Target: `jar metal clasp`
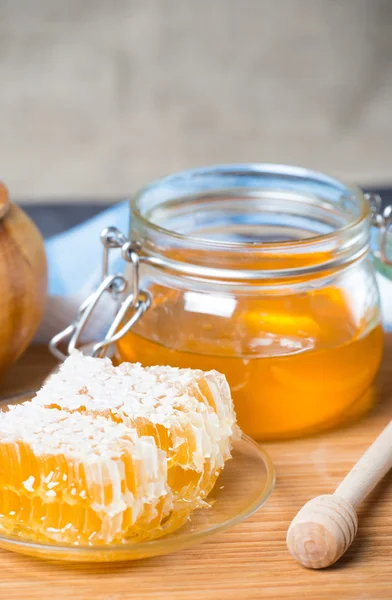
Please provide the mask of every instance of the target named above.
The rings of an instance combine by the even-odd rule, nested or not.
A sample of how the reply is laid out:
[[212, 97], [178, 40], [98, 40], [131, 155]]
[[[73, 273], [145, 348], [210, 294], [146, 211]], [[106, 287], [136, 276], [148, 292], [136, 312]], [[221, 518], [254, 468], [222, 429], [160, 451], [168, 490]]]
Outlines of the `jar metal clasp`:
[[[89, 295], [81, 305], [73, 322], [51, 339], [49, 346], [51, 352], [58, 360], [65, 360], [73, 350], [82, 348], [85, 353], [87, 348], [81, 344], [82, 335], [98, 304], [104, 296], [109, 295], [114, 300], [116, 311], [113, 319], [103, 339], [95, 343], [89, 351], [90, 356], [99, 357], [104, 356], [109, 346], [121, 339], [135, 324], [151, 305], [151, 295], [146, 289], [140, 289], [139, 282], [140, 246], [136, 243], [131, 241], [115, 227], [106, 227], [101, 234], [101, 241], [103, 245], [102, 280], [96, 291]], [[130, 280], [122, 273], [109, 274], [109, 255], [113, 249], [120, 249], [122, 258], [132, 266]], [[61, 348], [64, 344], [66, 348], [65, 352]]]
[[372, 225], [376, 227], [380, 231], [379, 246], [379, 251], [376, 251], [379, 255], [380, 260], [387, 266], [392, 266], [392, 259], [388, 258], [387, 247], [388, 239], [388, 235], [392, 225], [392, 206], [389, 205], [382, 209], [382, 201], [380, 195], [373, 193], [365, 193], [365, 197], [370, 206], [372, 214]]

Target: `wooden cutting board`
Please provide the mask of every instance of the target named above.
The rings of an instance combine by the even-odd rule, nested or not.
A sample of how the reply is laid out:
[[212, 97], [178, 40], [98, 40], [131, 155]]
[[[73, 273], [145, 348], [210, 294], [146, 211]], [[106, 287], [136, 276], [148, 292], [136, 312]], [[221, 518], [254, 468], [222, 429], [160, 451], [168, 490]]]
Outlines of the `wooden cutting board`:
[[[203, 544], [173, 555], [124, 564], [91, 565], [44, 562], [0, 550], [0, 599], [5, 600], [122, 600], [132, 599], [183, 600], [254, 600], [258, 599], [281, 600], [308, 598], [315, 600], [392, 599], [392, 472], [380, 485], [361, 509], [359, 534], [346, 556], [336, 566], [325, 571], [308, 571], [298, 566], [288, 554], [285, 543], [285, 534], [290, 521], [305, 501], [319, 494], [331, 492], [392, 416], [392, 334], [386, 338], [386, 349], [383, 364], [377, 383], [379, 403], [370, 415], [351, 427], [309, 439], [266, 445], [277, 469], [277, 487], [266, 506], [245, 522]], [[12, 370], [0, 387], [0, 395], [37, 385], [54, 364], [44, 347], [32, 347]]]

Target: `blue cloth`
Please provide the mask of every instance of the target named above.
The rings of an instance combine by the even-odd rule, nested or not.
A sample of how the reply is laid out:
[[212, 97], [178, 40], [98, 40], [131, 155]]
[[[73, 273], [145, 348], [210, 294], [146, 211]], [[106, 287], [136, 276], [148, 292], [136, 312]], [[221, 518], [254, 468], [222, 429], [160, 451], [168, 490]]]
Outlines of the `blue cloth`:
[[[93, 218], [67, 231], [48, 239], [46, 243], [46, 251], [48, 260], [49, 280], [49, 294], [56, 296], [79, 296], [81, 292], [85, 291], [87, 296], [100, 283], [103, 248], [100, 239], [100, 233], [106, 226], [114, 226], [121, 230], [124, 234], [128, 236], [129, 222], [129, 201], [124, 201], [102, 212]], [[119, 256], [112, 266], [113, 271], [121, 271], [123, 267], [123, 260]]]
[[[67, 231], [48, 239], [45, 244], [48, 262], [49, 280], [49, 293], [44, 318], [35, 339], [38, 343], [46, 343], [56, 334], [64, 329], [74, 320], [79, 307], [89, 294], [96, 290], [101, 281], [103, 248], [100, 238], [100, 233], [105, 227], [115, 226], [128, 236], [129, 228], [129, 201], [124, 201], [102, 212], [93, 218]], [[92, 317], [85, 332], [84, 340], [97, 340], [103, 338], [113, 318], [114, 304], [109, 297], [105, 296], [95, 309]], [[125, 264], [121, 257], [120, 252], [112, 251], [109, 265], [110, 273], [123, 272]]]

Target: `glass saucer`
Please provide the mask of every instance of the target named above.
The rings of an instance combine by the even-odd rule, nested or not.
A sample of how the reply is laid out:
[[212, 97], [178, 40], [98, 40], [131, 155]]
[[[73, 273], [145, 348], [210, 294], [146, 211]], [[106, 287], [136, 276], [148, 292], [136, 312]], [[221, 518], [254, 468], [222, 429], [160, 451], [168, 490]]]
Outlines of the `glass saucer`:
[[[203, 542], [207, 538], [239, 523], [251, 515], [263, 506], [272, 492], [275, 481], [274, 467], [267, 453], [248, 437], [244, 435], [241, 439], [234, 443], [232, 458], [226, 464], [207, 500], [211, 506], [194, 511], [185, 525], [164, 537], [145, 542], [136, 542], [128, 541], [119, 545], [85, 546], [73, 546], [50, 543], [41, 543], [17, 536], [0, 534], [0, 548], [24, 554], [48, 559], [73, 561], [96, 562], [134, 560], [170, 553]], [[33, 396], [32, 392], [1, 400], [0, 408], [4, 408], [6, 404], [12, 404], [27, 401]]]

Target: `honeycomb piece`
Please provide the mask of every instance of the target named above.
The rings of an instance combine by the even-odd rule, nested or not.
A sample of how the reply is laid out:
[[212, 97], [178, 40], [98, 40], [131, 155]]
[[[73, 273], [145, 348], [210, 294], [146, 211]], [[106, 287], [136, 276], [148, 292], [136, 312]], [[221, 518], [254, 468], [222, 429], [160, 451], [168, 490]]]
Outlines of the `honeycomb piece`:
[[22, 405], [9, 407], [8, 412], [0, 413], [0, 527], [3, 532], [26, 536], [34, 539], [72, 544], [109, 544], [132, 538], [140, 539], [159, 536], [163, 529], [161, 525], [171, 518], [172, 496], [167, 484], [167, 462], [165, 453], [158, 448], [151, 437], [142, 437], [124, 424], [115, 423], [103, 417], [48, 409], [28, 402]]
[[174, 511], [191, 512], [210, 492], [224, 463], [230, 457], [231, 441], [236, 432], [235, 415], [228, 385], [224, 376], [214, 371], [206, 373], [198, 370], [157, 367], [144, 368], [137, 364], [124, 363], [115, 368], [109, 359], [94, 359], [75, 352], [62, 366], [59, 372], [53, 376], [37, 395], [32, 403], [49, 408], [57, 408], [71, 413], [76, 412], [93, 416], [102, 416], [116, 423], [122, 423], [135, 430], [139, 436], [151, 436], [159, 449], [163, 450], [167, 456], [168, 484], [174, 496]]

